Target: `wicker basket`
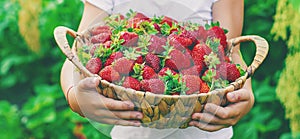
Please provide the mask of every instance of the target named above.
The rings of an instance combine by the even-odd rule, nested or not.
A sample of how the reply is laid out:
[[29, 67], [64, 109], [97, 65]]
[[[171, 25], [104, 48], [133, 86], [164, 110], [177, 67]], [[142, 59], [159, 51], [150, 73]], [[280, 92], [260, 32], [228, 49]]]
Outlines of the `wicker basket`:
[[[256, 47], [256, 53], [253, 61], [250, 66], [247, 67], [246, 74], [235, 81], [225, 88], [214, 90], [208, 93], [204, 94], [183, 95], [177, 96], [179, 95], [170, 96], [172, 95], [160, 95], [149, 92], [136, 91], [132, 89], [116, 85], [105, 80], [102, 80], [98, 88], [99, 93], [107, 97], [119, 100], [129, 100], [133, 102], [137, 110], [143, 113], [144, 117], [141, 121], [143, 127], [158, 128], [187, 128], [188, 124], [191, 120], [191, 115], [197, 112], [201, 112], [207, 102], [225, 106], [227, 103], [225, 95], [229, 92], [242, 88], [246, 80], [253, 75], [255, 71], [260, 65], [266, 57], [268, 52], [269, 47], [267, 41], [262, 37], [254, 35], [250, 35], [248, 36], [243, 36], [228, 40], [228, 44], [229, 50], [239, 43], [247, 41], [253, 41]], [[89, 36], [88, 30], [82, 33], [78, 33], [69, 28], [60, 26], [55, 29], [54, 34], [57, 43], [59, 47], [69, 60], [83, 73], [85, 77], [98, 76], [91, 73], [85, 68], [79, 60], [75, 52], [72, 52], [71, 48], [67, 40], [66, 35], [70, 35], [75, 38], [74, 46], [75, 48], [80, 47], [79, 45], [86, 42]]]

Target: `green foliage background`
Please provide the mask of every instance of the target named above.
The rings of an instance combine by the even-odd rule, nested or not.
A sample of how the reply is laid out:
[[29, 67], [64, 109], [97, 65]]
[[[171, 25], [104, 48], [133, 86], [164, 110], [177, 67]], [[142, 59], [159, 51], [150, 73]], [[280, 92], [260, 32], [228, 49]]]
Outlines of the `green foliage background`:
[[[53, 31], [55, 27], [60, 25], [75, 29], [77, 28], [83, 9], [83, 5], [81, 1], [63, 0], [42, 0], [42, 10], [39, 16], [39, 21], [40, 39], [41, 44], [39, 53], [35, 53], [29, 49], [24, 39], [19, 32], [18, 19], [18, 13], [22, 6], [15, 0], [1, 0], [0, 5], [0, 79], [0, 138], [10, 138], [14, 139], [25, 138], [65, 138], [74, 138], [82, 135], [88, 138], [108, 138], [101, 133], [85, 119], [72, 112], [67, 105], [59, 84], [59, 79], [60, 69], [64, 61], [65, 57], [59, 50], [53, 37]], [[289, 125], [289, 121], [285, 119], [285, 113], [284, 108], [279, 101], [276, 95], [276, 87], [278, 83], [279, 76], [284, 66], [284, 60], [288, 52], [285, 40], [273, 40], [274, 36], [270, 33], [274, 20], [277, 0], [265, 0], [264, 2], [257, 0], [245, 0], [245, 10], [244, 35], [251, 34], [259, 35], [267, 39], [270, 44], [270, 51], [266, 60], [253, 77], [253, 88], [256, 100], [254, 107], [234, 128], [234, 139], [274, 139], [279, 138], [284, 139], [291, 138]], [[252, 43], [244, 43], [241, 47], [244, 58], [247, 63], [250, 63], [253, 58], [255, 50]], [[100, 126], [108, 126], [106, 125], [97, 125]]]

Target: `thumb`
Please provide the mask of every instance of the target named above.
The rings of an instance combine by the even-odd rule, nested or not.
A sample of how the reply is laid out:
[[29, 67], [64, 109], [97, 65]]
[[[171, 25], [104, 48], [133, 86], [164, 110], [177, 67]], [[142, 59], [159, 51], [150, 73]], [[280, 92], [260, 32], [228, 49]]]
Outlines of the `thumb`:
[[91, 91], [95, 91], [96, 87], [99, 85], [100, 81], [101, 80], [97, 77], [89, 77], [82, 79], [78, 84], [77, 90], [78, 89], [80, 91], [87, 91], [87, 90]]
[[245, 89], [239, 89], [239, 90], [227, 93], [227, 94], [226, 96], [229, 102], [234, 102], [245, 101], [250, 99], [250, 94], [248, 94], [252, 92], [250, 92]]

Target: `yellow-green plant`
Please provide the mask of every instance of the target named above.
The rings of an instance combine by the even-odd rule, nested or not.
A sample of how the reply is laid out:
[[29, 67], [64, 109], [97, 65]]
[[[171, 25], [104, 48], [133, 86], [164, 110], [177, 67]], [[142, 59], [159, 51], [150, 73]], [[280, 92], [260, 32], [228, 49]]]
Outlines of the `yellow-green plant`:
[[19, 18], [18, 22], [20, 34], [22, 35], [28, 46], [32, 51], [37, 52], [40, 50], [40, 40], [39, 19], [39, 15], [41, 11], [41, 0], [18, 0], [19, 4], [20, 4], [21, 8], [19, 12]]
[[286, 114], [286, 118], [290, 119], [290, 127], [293, 134], [300, 133], [300, 108], [299, 110], [300, 104], [300, 73], [299, 71], [300, 63], [300, 12], [297, 11], [300, 7], [299, 5], [295, 7], [295, 6], [291, 0], [278, 0], [277, 8], [276, 10], [275, 21], [272, 30], [271, 29], [272, 34], [275, 34], [275, 39], [281, 38], [287, 41], [287, 44], [289, 52], [285, 61], [285, 68], [282, 72], [276, 89], [277, 95], [280, 100], [283, 104], [285, 108]]

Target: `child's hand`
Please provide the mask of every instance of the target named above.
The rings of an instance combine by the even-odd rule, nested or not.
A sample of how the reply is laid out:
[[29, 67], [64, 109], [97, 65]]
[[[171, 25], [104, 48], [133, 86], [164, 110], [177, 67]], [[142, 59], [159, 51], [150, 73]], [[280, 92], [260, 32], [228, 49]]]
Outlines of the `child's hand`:
[[138, 120], [142, 118], [142, 113], [135, 111], [134, 110], [134, 106], [132, 102], [126, 101], [120, 101], [105, 97], [100, 94], [96, 91], [96, 87], [99, 83], [99, 79], [95, 77], [90, 77], [82, 80], [79, 83], [74, 89], [76, 94], [75, 95], [79, 106], [84, 116], [90, 119], [101, 123], [118, 125], [133, 126], [140, 126], [140, 121]]
[[193, 119], [189, 124], [190, 126], [194, 126], [199, 128], [200, 129], [208, 131], [215, 131], [234, 125], [245, 115], [249, 112], [253, 105], [254, 101], [254, 97], [252, 91], [250, 91], [244, 88], [238, 90], [227, 94], [227, 98], [232, 104], [229, 105], [225, 107], [222, 107], [215, 104], [209, 103], [205, 105], [203, 113], [196, 113], [192, 115], [192, 119]]

